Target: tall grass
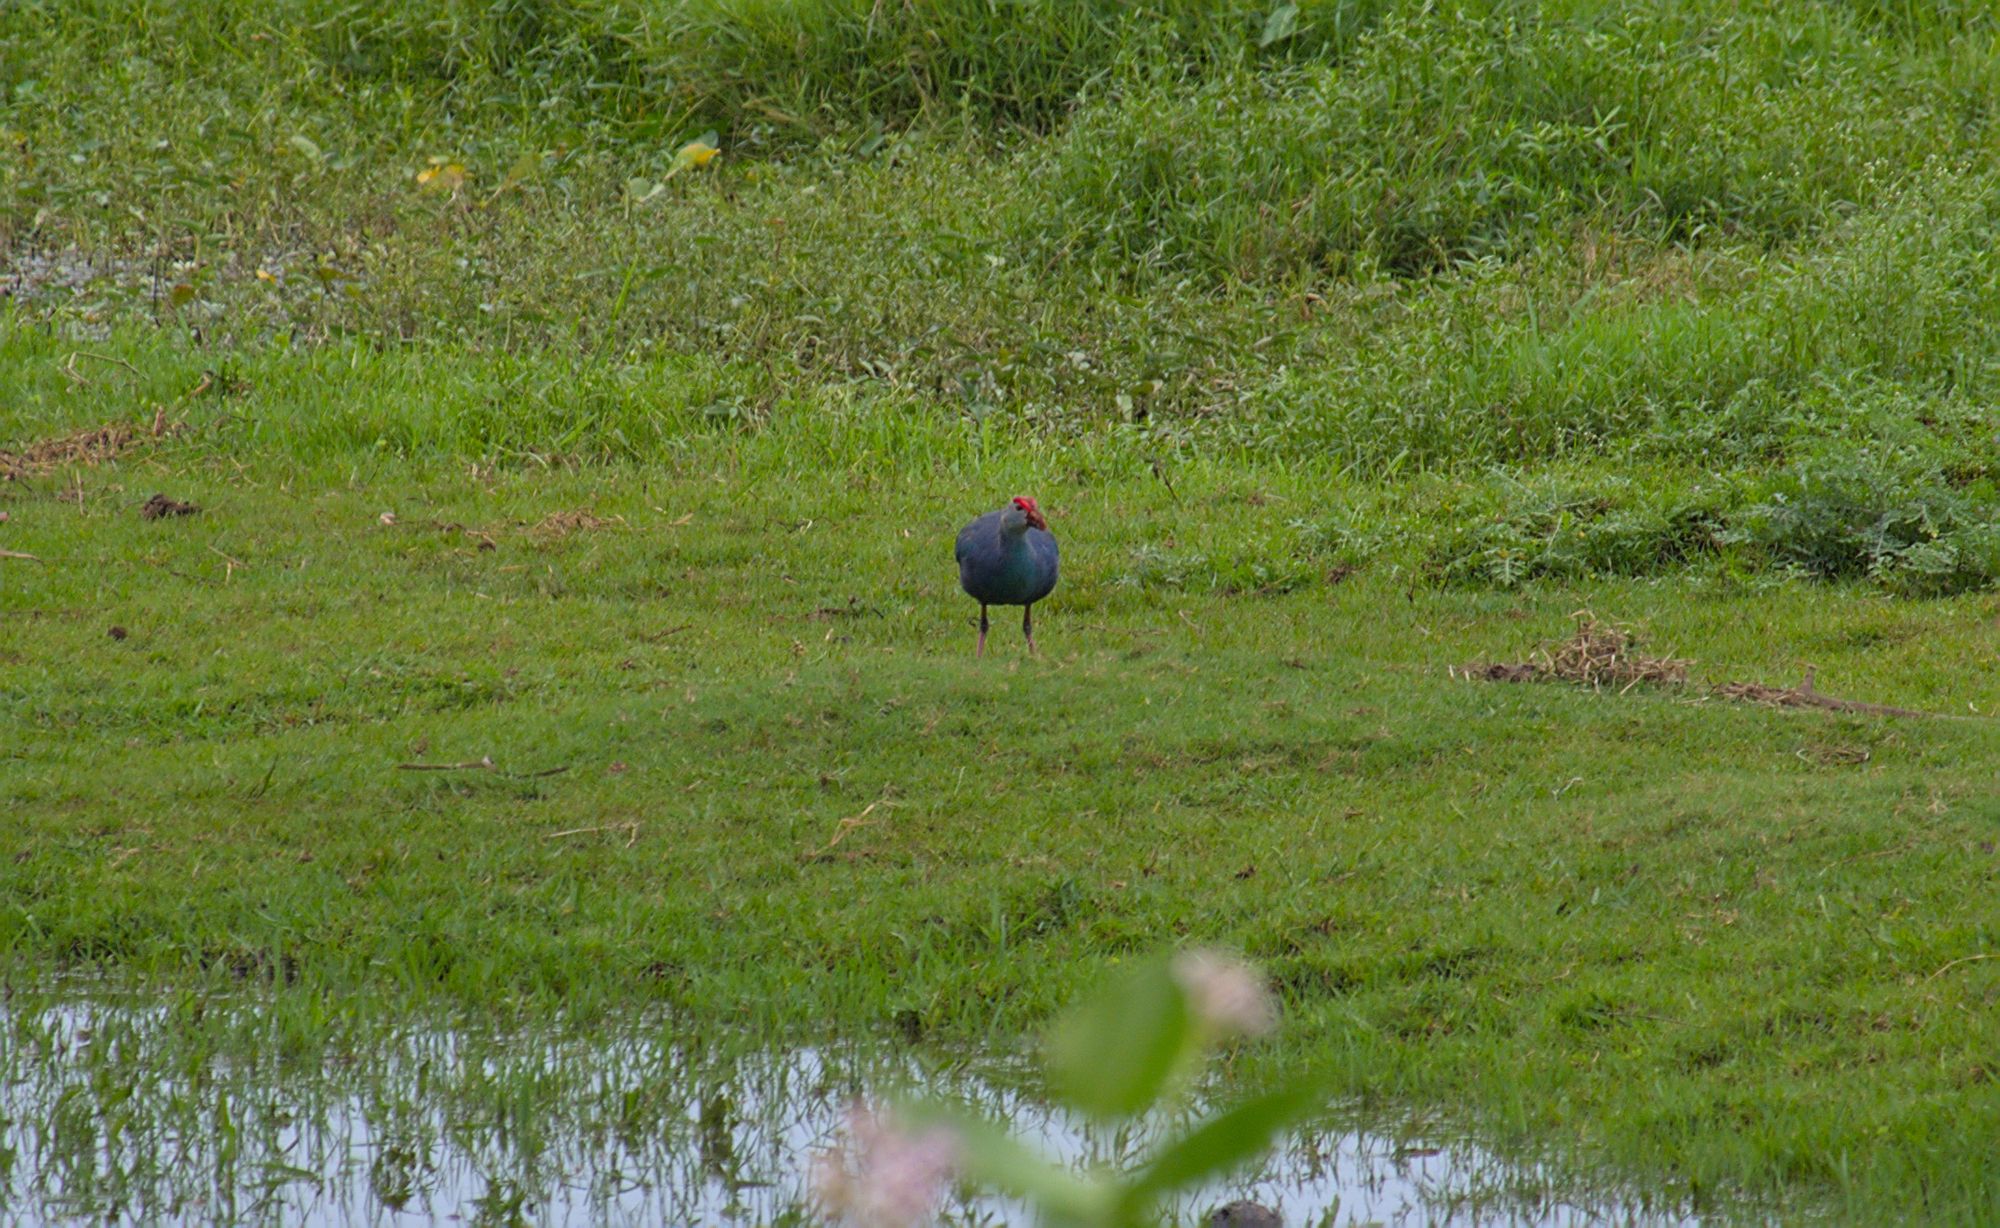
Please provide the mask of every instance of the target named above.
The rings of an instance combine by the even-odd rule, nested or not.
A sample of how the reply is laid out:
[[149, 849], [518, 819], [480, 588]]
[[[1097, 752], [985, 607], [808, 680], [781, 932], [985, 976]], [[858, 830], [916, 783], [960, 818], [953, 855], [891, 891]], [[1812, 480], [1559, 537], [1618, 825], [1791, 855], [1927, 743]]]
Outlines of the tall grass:
[[[1980, 150], [1991, 106], [1955, 93], [1949, 70], [1973, 43], [1938, 51], [1880, 39], [1825, 12], [1679, 4], [1565, 13], [1552, 6], [1495, 4], [1400, 10], [1360, 39], [1342, 63], [1273, 68], [1243, 64], [1197, 81], [1155, 60], [1082, 112], [1065, 134], [1041, 148], [1033, 177], [1046, 182], [1029, 219], [1066, 250], [1090, 254], [1124, 271], [1159, 269], [1227, 280], [1331, 274], [1421, 274], [1490, 255], [1510, 257], [1561, 238], [1577, 219], [1590, 219], [1665, 241], [1689, 241], [1716, 229], [1773, 245], [1817, 230], [1940, 152]], [[1991, 63], [1995, 45], [1989, 35], [1979, 62]]]
[[[1891, 193], [1878, 209], [1839, 226], [1788, 260], [1741, 265], [1735, 287], [1617, 300], [1601, 293], [1535, 308], [1514, 279], [1471, 282], [1422, 306], [1420, 322], [1332, 363], [1294, 372], [1266, 394], [1299, 433], [1362, 468], [1431, 466], [1471, 460], [1521, 462], [1571, 453], [1630, 452], [1737, 465], [1772, 460], [1822, 387], [1882, 381], [1903, 390], [1903, 412], [1924, 415], [1930, 398], [2000, 391], [2000, 354], [1985, 323], [2000, 307], [2000, 261], [1993, 255], [2000, 191], [1986, 174], [1937, 168]], [[1879, 396], [1869, 402], [1885, 423], [1906, 420]]]
[[[277, 425], [272, 446], [525, 457], [672, 457], [690, 432], [747, 431], [820, 416], [887, 440], [1096, 439], [1134, 465], [1235, 457], [1368, 478], [1517, 466], [1633, 463], [1757, 473], [1814, 460], [1879, 506], [1898, 483], [1958, 488], [1987, 472], [1963, 407], [1996, 394], [1993, 125], [2000, 32], [1976, 10], [1674, 0], [1614, 7], [1553, 3], [1100, 4], [612, 3], [151, 7], [18, 5], [0, 17], [6, 137], [20, 154], [0, 168], [0, 213], [26, 321], [93, 335], [139, 320], [229, 352], [273, 354], [274, 379], [383, 348], [411, 348], [415, 362], [384, 367], [393, 395]], [[674, 149], [706, 124], [720, 131], [721, 161], [664, 183]], [[463, 386], [414, 375], [471, 351], [482, 374]], [[94, 274], [63, 280], [34, 263], [50, 250], [89, 257]], [[426, 191], [415, 176], [439, 160], [466, 168], [458, 191]]]

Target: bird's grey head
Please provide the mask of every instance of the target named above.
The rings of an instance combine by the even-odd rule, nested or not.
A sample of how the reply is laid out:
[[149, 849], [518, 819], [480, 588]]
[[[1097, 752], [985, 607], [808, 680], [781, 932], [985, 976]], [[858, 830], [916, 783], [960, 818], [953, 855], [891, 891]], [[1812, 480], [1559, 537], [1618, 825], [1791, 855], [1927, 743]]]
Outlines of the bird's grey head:
[[1217, 1209], [1211, 1214], [1207, 1221], [1208, 1228], [1282, 1228], [1282, 1219], [1270, 1209], [1250, 1201], [1237, 1201]]
[[1031, 527], [1047, 530], [1047, 525], [1034, 499], [1023, 496], [1012, 500], [1002, 513], [1001, 524], [1002, 531], [1010, 535], [1019, 535]]

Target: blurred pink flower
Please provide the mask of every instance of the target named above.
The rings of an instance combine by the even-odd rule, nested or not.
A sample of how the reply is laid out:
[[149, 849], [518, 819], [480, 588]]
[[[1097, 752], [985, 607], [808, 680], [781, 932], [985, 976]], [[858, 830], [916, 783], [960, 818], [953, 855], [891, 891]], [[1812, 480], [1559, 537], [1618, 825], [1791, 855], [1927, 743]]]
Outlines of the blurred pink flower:
[[1194, 1014], [1212, 1031], [1219, 1034], [1262, 1035], [1275, 1026], [1275, 1006], [1259, 974], [1247, 963], [1215, 951], [1199, 949], [1177, 954], [1173, 963], [1173, 974], [1187, 994]]
[[912, 1228], [930, 1218], [957, 1162], [958, 1142], [950, 1131], [937, 1127], [912, 1134], [857, 1103], [849, 1111], [845, 1141], [815, 1158], [812, 1184], [815, 1201], [825, 1213], [857, 1228]]

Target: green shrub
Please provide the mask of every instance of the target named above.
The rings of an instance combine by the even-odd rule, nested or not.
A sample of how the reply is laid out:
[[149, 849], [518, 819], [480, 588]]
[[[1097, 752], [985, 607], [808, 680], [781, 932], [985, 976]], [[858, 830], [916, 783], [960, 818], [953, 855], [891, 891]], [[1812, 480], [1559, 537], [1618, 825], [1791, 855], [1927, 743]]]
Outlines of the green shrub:
[[1729, 492], [1714, 488], [1673, 489], [1613, 478], [1588, 487], [1558, 482], [1503, 485], [1490, 493], [1498, 499], [1459, 513], [1435, 539], [1425, 544], [1419, 563], [1421, 570], [1447, 584], [1513, 587], [1539, 579], [1576, 579], [1592, 576], [1650, 576], [1672, 571], [1716, 555]]
[[1940, 463], [1946, 450], [1934, 440], [1900, 447], [1848, 441], [1823, 442], [1766, 478], [1700, 481], [1658, 472], [1635, 477], [1584, 473], [1526, 481], [1502, 477], [1479, 485], [1434, 487], [1404, 508], [1384, 553], [1407, 559], [1422, 574], [1449, 586], [1512, 588], [1537, 581], [1669, 575], [1691, 567], [1724, 566], [1745, 573], [1870, 582], [1898, 595], [1931, 596], [2000, 587], [2000, 482]]
[[1931, 596], [1992, 587], [2000, 580], [2000, 490], [1989, 478], [1956, 488], [1937, 469], [1865, 453], [1814, 458], [1774, 478], [1757, 500], [1735, 511], [1721, 539], [1764, 567], [1789, 569], [1827, 579], [1865, 578], [1902, 595]]

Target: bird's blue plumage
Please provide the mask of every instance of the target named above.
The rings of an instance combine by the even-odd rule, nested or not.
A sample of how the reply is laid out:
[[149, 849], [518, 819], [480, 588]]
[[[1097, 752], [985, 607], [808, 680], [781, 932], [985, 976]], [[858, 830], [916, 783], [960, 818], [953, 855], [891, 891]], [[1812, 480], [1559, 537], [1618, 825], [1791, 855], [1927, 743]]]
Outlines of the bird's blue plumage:
[[1059, 553], [1055, 537], [1046, 530], [1029, 526], [1020, 511], [1010, 508], [984, 514], [966, 526], [958, 535], [955, 552], [963, 591], [983, 604], [1029, 606], [1047, 596], [1055, 587], [1059, 572]]

